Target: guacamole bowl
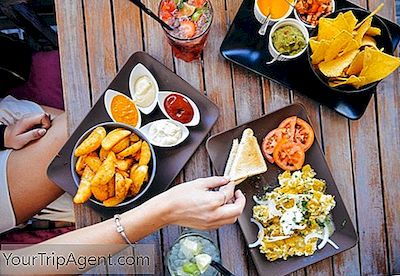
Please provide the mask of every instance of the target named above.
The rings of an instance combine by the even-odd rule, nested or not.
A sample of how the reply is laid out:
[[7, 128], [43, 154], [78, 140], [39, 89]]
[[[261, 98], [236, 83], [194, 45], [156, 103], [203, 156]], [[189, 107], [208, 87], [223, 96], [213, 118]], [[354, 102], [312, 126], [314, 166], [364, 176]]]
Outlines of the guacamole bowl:
[[305, 26], [295, 19], [289, 18], [290, 19], [285, 19], [275, 24], [272, 28], [269, 34], [268, 49], [273, 58], [279, 61], [285, 61], [289, 60], [294, 59], [300, 56], [306, 51], [309, 40], [309, 35], [308, 31]]

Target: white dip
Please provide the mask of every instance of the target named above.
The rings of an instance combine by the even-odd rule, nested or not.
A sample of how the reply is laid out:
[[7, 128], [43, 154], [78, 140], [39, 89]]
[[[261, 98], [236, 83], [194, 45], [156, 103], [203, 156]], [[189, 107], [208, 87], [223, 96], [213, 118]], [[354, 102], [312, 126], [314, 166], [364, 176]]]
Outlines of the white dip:
[[144, 108], [148, 107], [154, 102], [156, 95], [155, 85], [154, 84], [148, 76], [142, 76], [135, 81], [134, 86], [134, 91], [133, 100], [139, 107], [143, 107]]
[[150, 126], [149, 133], [151, 140], [160, 145], [167, 146], [176, 144], [181, 138], [182, 136], [182, 130], [176, 125], [170, 122], [166, 121], [156, 121]]

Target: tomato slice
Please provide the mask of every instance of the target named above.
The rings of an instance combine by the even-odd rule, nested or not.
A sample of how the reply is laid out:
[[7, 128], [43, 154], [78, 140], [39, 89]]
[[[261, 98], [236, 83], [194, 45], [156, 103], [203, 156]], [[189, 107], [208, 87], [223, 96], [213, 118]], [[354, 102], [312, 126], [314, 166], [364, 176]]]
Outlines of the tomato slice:
[[293, 116], [291, 117], [290, 117], [281, 122], [278, 128], [281, 128], [285, 130], [285, 138], [292, 141], [295, 133], [295, 129], [297, 116]]
[[314, 141], [315, 137], [314, 132], [311, 126], [305, 121], [297, 117], [296, 122], [294, 139], [294, 143], [295, 142], [303, 146], [304, 151], [307, 151], [312, 145]]
[[305, 154], [304, 150], [302, 146], [286, 139], [282, 139], [276, 146], [273, 152], [273, 157], [275, 162], [281, 169], [291, 171], [297, 170], [301, 169], [304, 163], [305, 159]]
[[280, 129], [278, 128], [271, 131], [267, 134], [263, 140], [262, 147], [262, 151], [265, 157], [270, 163], [274, 163], [274, 160], [272, 155], [276, 146], [280, 141], [282, 138], [282, 134], [283, 136], [284, 129]]
[[186, 38], [190, 38], [194, 36], [196, 31], [196, 27], [194, 23], [192, 21], [188, 20], [185, 20], [180, 23], [180, 25], [179, 30], [183, 33]]

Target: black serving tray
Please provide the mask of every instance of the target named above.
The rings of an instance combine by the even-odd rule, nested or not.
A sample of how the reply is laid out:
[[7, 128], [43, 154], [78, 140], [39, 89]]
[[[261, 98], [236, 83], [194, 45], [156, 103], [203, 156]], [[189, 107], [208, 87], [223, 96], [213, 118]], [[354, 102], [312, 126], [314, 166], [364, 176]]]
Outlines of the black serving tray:
[[[177, 75], [151, 56], [143, 52], [137, 52], [131, 56], [127, 62], [114, 79], [106, 90], [111, 89], [118, 91], [125, 94], [130, 98], [128, 83], [131, 70], [139, 63], [143, 64], [153, 75], [157, 81], [161, 91], [175, 91], [184, 94], [193, 100], [199, 109], [201, 118], [199, 125], [192, 127], [188, 127], [190, 132], [189, 136], [183, 143], [171, 148], [166, 148], [154, 147], [157, 165], [155, 177], [149, 188], [143, 196], [130, 204], [118, 207], [106, 207], [98, 205], [90, 201], [84, 203], [104, 217], [108, 218], [137, 206], [167, 189], [206, 137], [217, 120], [219, 116], [219, 111], [217, 106], [206, 97]], [[74, 182], [71, 170], [70, 162], [74, 147], [79, 138], [89, 129], [98, 124], [103, 122], [112, 121], [105, 108], [104, 101], [104, 93], [71, 136], [59, 153], [54, 159], [50, 165], [47, 172], [50, 179], [54, 182], [62, 189], [72, 195], [76, 195], [77, 187]], [[142, 127], [152, 121], [166, 118], [158, 106], [150, 115], [142, 114]]]
[[[234, 19], [226, 36], [224, 39], [220, 48], [221, 53], [226, 59], [288, 88], [302, 93], [326, 106], [330, 107], [340, 114], [350, 119], [355, 120], [360, 118], [364, 113], [372, 96], [376, 89], [372, 89], [363, 94], [351, 94], [345, 95], [336, 93], [320, 82], [313, 72], [308, 62], [306, 52], [297, 59], [283, 62], [276, 62], [270, 65], [264, 64], [272, 58], [268, 50], [268, 32], [263, 38], [257, 33], [261, 25], [254, 16], [253, 10], [255, 0], [244, 0]], [[393, 48], [395, 50], [400, 40], [400, 26], [386, 19], [380, 17], [387, 27], [392, 37]], [[345, 0], [336, 0], [336, 10], [347, 8], [361, 8]]]

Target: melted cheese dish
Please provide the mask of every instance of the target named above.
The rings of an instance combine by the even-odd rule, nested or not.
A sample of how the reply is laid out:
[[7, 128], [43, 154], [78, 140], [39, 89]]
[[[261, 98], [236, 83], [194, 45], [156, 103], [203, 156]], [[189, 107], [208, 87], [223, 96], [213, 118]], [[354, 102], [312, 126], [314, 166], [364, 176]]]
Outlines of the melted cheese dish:
[[[277, 177], [280, 185], [271, 192], [265, 194], [263, 198], [259, 199], [255, 198], [257, 204], [253, 209], [253, 215], [254, 221], [260, 228], [258, 243], [254, 243], [252, 247], [259, 245], [260, 252], [264, 254], [270, 262], [282, 258], [285, 260], [290, 256], [308, 256], [313, 254], [317, 248], [321, 249], [328, 242], [337, 249], [337, 245], [328, 238], [334, 233], [333, 224], [330, 217], [330, 212], [335, 206], [335, 201], [333, 196], [324, 193], [326, 186], [325, 181], [315, 178], [315, 173], [309, 165], [305, 165], [301, 171], [296, 171], [291, 174], [288, 170]], [[318, 239], [323, 241], [317, 246]]]

